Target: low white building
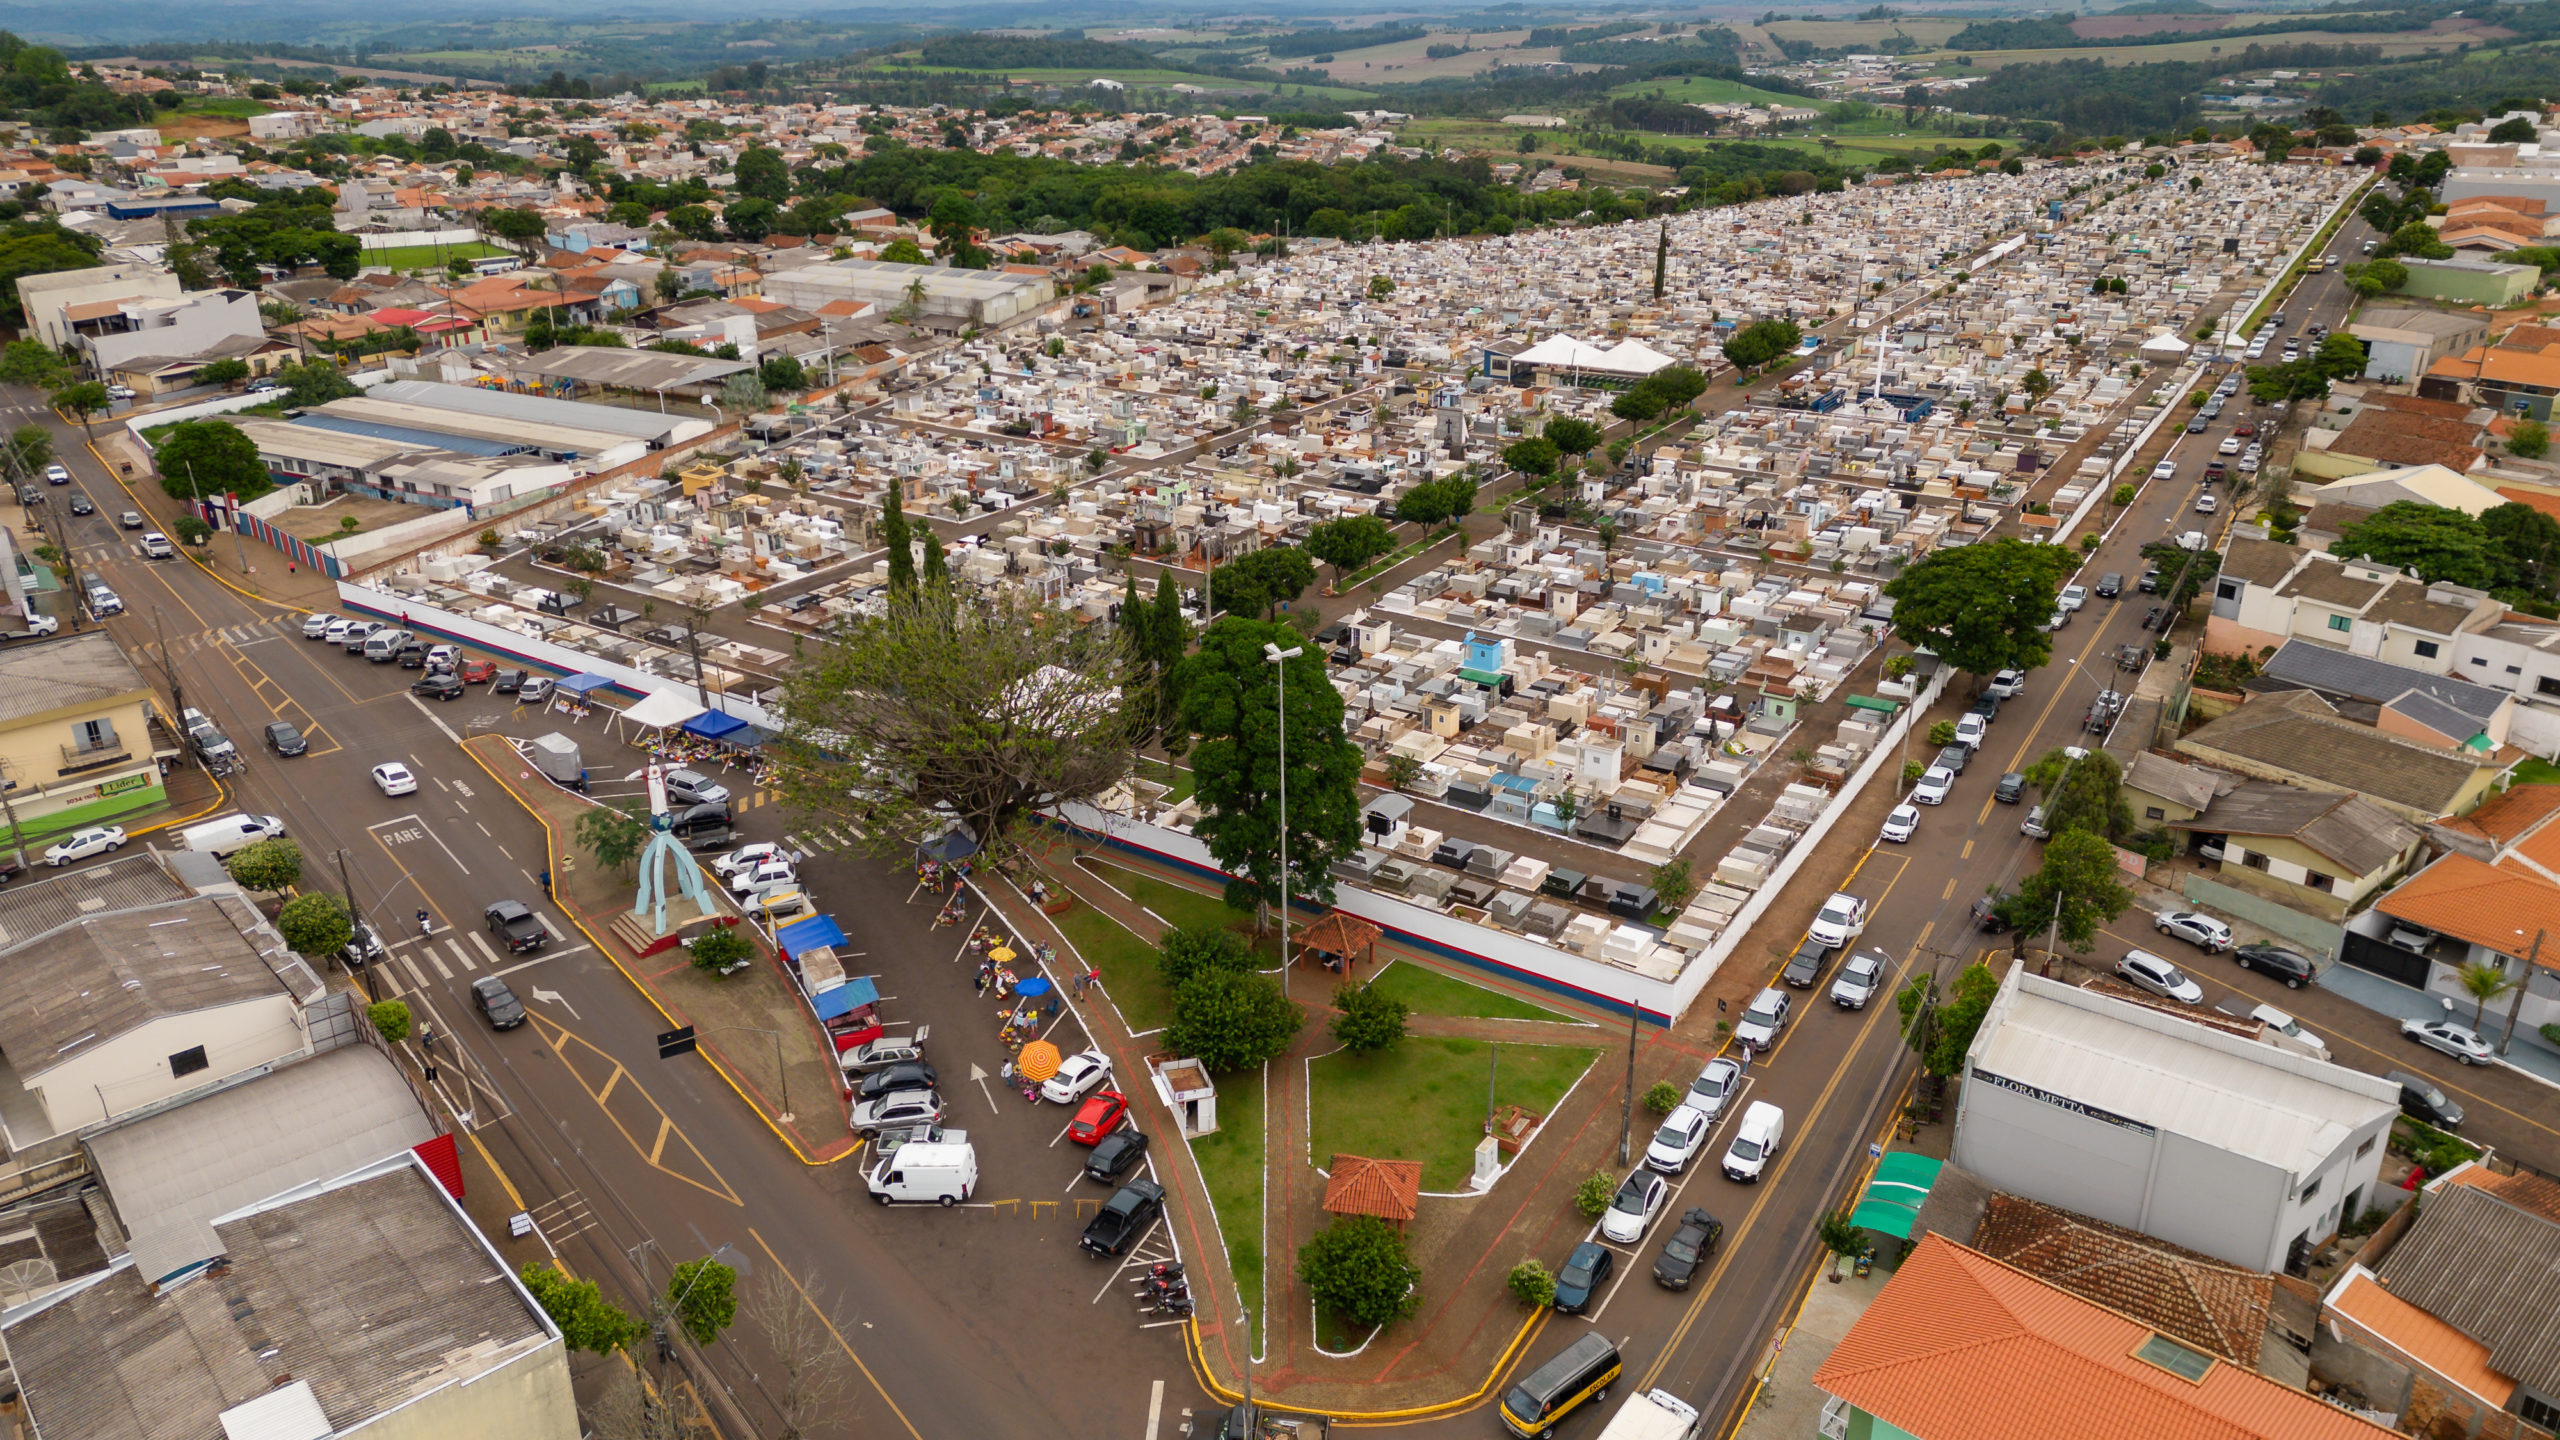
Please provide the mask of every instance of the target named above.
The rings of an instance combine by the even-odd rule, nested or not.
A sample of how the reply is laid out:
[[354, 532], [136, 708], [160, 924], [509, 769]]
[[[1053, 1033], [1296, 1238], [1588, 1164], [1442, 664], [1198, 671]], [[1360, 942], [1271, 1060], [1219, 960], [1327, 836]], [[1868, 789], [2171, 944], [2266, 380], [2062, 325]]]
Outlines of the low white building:
[[2336, 1232], [2343, 1216], [2361, 1212], [2376, 1189], [2386, 1136], [2398, 1111], [2399, 1087], [2388, 1080], [2287, 1052], [2138, 1003], [2044, 979], [2013, 964], [1968, 1050], [1951, 1160], [1995, 1188], [2125, 1226], [2228, 1262], [2270, 1272]]

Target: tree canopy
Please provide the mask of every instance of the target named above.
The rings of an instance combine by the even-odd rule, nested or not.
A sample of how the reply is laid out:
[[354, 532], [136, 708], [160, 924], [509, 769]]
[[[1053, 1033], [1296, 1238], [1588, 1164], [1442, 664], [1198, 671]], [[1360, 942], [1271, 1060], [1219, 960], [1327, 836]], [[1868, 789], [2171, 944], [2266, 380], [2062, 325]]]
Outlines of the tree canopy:
[[[1362, 754], [1343, 734], [1343, 702], [1331, 683], [1322, 652], [1289, 627], [1229, 615], [1207, 627], [1198, 651], [1184, 663], [1181, 726], [1198, 740], [1191, 758], [1201, 816], [1193, 832], [1232, 878], [1226, 891], [1229, 904], [1244, 909], [1276, 904], [1281, 894], [1281, 685], [1274, 669], [1286, 670], [1287, 869], [1293, 896], [1324, 901], [1333, 893], [1329, 867], [1357, 846], [1361, 823], [1357, 784]], [[1275, 666], [1266, 656], [1266, 644], [1304, 652]]]
[[256, 445], [239, 427], [220, 418], [178, 422], [162, 438], [153, 456], [165, 491], [180, 500], [238, 495], [245, 501], [273, 490], [271, 475], [259, 457]]
[[1738, 368], [1751, 369], [1788, 355], [1802, 342], [1801, 328], [1792, 320], [1770, 319], [1755, 322], [1738, 330], [1722, 346], [1722, 353]]
[[1987, 675], [2006, 668], [2031, 669], [2051, 658], [2050, 635], [2042, 628], [2053, 614], [2058, 585], [2075, 563], [2075, 554], [2065, 548], [2006, 538], [1931, 552], [1885, 585], [1885, 593], [1895, 601], [1894, 627], [1904, 640], [1932, 651], [1944, 662], [1970, 674]]
[[1360, 1326], [1379, 1327], [1411, 1315], [1420, 1305], [1419, 1268], [1409, 1257], [1402, 1233], [1375, 1216], [1353, 1215], [1339, 1217], [1304, 1243], [1297, 1256], [1297, 1274], [1319, 1305]]
[[2365, 519], [2342, 528], [2330, 552], [2343, 557], [2365, 557], [2392, 566], [2413, 569], [2423, 579], [2487, 589], [2497, 582], [2498, 569], [2490, 554], [2484, 522], [2455, 509], [2405, 499], [2386, 505]]
[[2099, 928], [2120, 916], [2132, 903], [2132, 892], [2123, 882], [2114, 847], [2104, 838], [2085, 829], [2058, 830], [2045, 845], [2042, 866], [2025, 879], [2003, 910], [2016, 927], [2019, 944], [2058, 919], [2059, 941], [2084, 954], [2092, 949]]
[[1249, 971], [1210, 969], [1198, 972], [1174, 990], [1175, 1019], [1166, 1032], [1165, 1045], [1175, 1053], [1195, 1058], [1213, 1072], [1226, 1073], [1258, 1066], [1284, 1050], [1303, 1022], [1303, 1010], [1285, 997], [1271, 976]]
[[2025, 772], [2041, 799], [2046, 829], [2057, 834], [2067, 829], [2084, 829], [2113, 841], [2130, 835], [2134, 825], [2130, 803], [2122, 796], [2120, 763], [2105, 750], [2085, 750], [2076, 760], [2059, 747], [2042, 756]]
[[1208, 575], [1213, 609], [1234, 615], [1266, 618], [1281, 605], [1295, 601], [1317, 579], [1308, 551], [1296, 546], [1282, 544], [1266, 546], [1215, 566]]
[[1310, 556], [1334, 567], [1337, 587], [1349, 573], [1395, 549], [1394, 535], [1385, 522], [1374, 516], [1345, 516], [1320, 523], [1309, 531], [1303, 546]]

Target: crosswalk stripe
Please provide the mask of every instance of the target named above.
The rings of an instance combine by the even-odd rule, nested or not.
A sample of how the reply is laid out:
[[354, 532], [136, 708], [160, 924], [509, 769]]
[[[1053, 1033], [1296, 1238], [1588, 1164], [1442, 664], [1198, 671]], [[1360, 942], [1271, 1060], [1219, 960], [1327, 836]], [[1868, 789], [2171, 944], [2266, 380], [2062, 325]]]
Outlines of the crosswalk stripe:
[[444, 943], [451, 951], [464, 973], [471, 973], [478, 968], [477, 964], [469, 955], [459, 941], [449, 938]]
[[450, 980], [454, 976], [431, 946], [421, 948], [419, 952], [436, 971], [439, 979]]
[[817, 848], [802, 840], [798, 835], [787, 833], [783, 837], [784, 843], [790, 848], [796, 851]]
[[482, 932], [470, 931], [469, 936], [493, 969], [500, 965], [500, 957]]
[[376, 966], [378, 979], [386, 997], [396, 997], [404, 993], [397, 967], [387, 963], [377, 962]]
[[415, 989], [422, 990], [426, 988], [424, 974], [413, 957], [404, 955], [398, 958], [409, 974]]

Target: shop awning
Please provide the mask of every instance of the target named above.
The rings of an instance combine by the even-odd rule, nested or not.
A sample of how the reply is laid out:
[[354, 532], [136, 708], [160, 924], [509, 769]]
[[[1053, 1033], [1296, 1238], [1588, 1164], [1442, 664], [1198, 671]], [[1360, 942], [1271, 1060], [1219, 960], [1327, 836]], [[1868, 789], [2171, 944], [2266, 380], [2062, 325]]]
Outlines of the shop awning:
[[573, 675], [558, 681], [555, 690], [580, 695], [586, 695], [596, 690], [610, 687], [614, 682], [607, 677], [590, 672]]
[[839, 946], [845, 944], [847, 938], [831, 915], [819, 915], [783, 927], [776, 934], [777, 943], [786, 954], [797, 954], [803, 951], [823, 946]]
[[706, 711], [686, 721], [682, 728], [687, 732], [706, 739], [724, 740], [741, 731], [751, 728], [747, 722], [724, 712]]
[[812, 997], [813, 1008], [821, 1021], [830, 1020], [879, 1003], [879, 996], [875, 984], [868, 978], [851, 978], [843, 984], [818, 993]]
[[1853, 1225], [1897, 1238], [1909, 1240], [1919, 1211], [1945, 1162], [1913, 1152], [1892, 1152], [1881, 1159], [1850, 1219]]

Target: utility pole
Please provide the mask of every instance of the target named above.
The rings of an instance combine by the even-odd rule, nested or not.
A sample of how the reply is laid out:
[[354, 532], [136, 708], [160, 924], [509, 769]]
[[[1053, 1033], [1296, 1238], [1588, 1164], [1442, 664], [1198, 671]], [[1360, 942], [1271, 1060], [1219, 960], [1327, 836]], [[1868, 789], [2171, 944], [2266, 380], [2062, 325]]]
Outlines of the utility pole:
[[1622, 1130], [1618, 1153], [1618, 1163], [1623, 1166], [1629, 1162], [1631, 1152], [1633, 1087], [1635, 1079], [1636, 1050], [1641, 1009], [1640, 1002], [1630, 997], [1630, 1023], [1625, 1092], [1622, 1098]]
[[689, 610], [687, 616], [687, 640], [697, 692], [697, 703], [706, 710], [710, 709], [696, 625], [697, 612]]
[[2498, 1053], [2505, 1056], [2513, 1040], [2520, 1016], [2521, 1004], [2528, 990], [2538, 962], [2538, 954], [2546, 932], [2538, 928], [2525, 960], [2524, 969], [2514, 990], [2514, 997], [2510, 1005], [2505, 1032], [2499, 1044]]
[[357, 947], [364, 984], [371, 1003], [380, 1003], [381, 997], [378, 977], [375, 972], [376, 957], [364, 949], [363, 942], [371, 932], [362, 909], [357, 905], [347, 867], [345, 849], [341, 846], [333, 853], [341, 876], [344, 898], [355, 927], [355, 934], [352, 943]]
[[166, 646], [160, 610], [155, 606], [152, 613], [155, 633], [155, 648], [164, 679], [171, 693], [173, 706], [181, 716], [186, 708], [183, 697], [183, 688]]

